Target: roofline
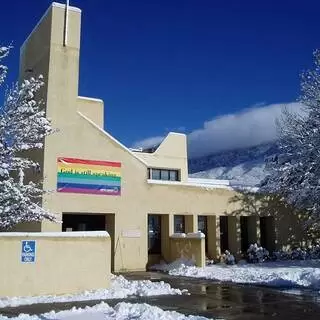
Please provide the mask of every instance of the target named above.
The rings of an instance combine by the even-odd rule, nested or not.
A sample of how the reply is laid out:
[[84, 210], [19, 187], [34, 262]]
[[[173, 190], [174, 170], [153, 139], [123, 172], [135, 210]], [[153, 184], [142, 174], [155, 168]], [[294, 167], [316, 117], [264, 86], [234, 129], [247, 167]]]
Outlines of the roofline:
[[[20, 52], [21, 54], [21, 50], [25, 45], [33, 33], [41, 23], [51, 9], [53, 7], [57, 7], [65, 9], [66, 5], [66, 4], [59, 3], [55, 2], [52, 2], [50, 6], [47, 9], [35, 26], [29, 34], [23, 43], [20, 47]], [[76, 7], [70, 6], [69, 5], [69, 10], [72, 11], [81, 13], [81, 9]]]
[[193, 183], [187, 182], [173, 181], [157, 180], [149, 179], [147, 180], [148, 184], [165, 185], [190, 187], [200, 188], [208, 190], [221, 189], [232, 191], [236, 191], [231, 186], [223, 185], [216, 185]]
[[186, 187], [201, 188], [207, 190], [207, 191], [211, 190], [215, 190], [219, 189], [237, 192], [245, 191], [254, 193], [258, 193], [260, 188], [256, 187], [244, 186], [237, 186], [221, 184], [218, 183], [216, 184], [199, 183], [193, 182], [186, 182], [174, 181], [158, 180], [149, 179], [147, 180], [148, 184], [172, 186], [181, 186]]
[[79, 96], [76, 98], [84, 100], [98, 102], [103, 103], [105, 102], [101, 99], [97, 98], [93, 98], [81, 96]]
[[[55, 2], [52, 2], [51, 6], [54, 7], [59, 7], [65, 9], [66, 5], [67, 4]], [[69, 10], [71, 11], [80, 12], [81, 14], [81, 9], [77, 7], [71, 6], [69, 6]]]
[[[144, 147], [130, 148], [135, 150], [133, 151], [136, 152], [147, 154], [156, 154], [158, 150], [168, 137], [173, 135], [186, 137], [188, 136], [184, 133], [174, 132], [169, 132], [167, 135], [162, 138], [161, 142], [155, 144], [145, 148]], [[152, 152], [144, 151], [150, 149], [151, 149], [154, 148], [156, 149]], [[142, 150], [139, 150], [140, 149]]]
[[144, 166], [148, 167], [148, 164], [140, 158], [137, 156], [128, 148], [120, 142], [107, 132], [103, 129], [101, 128], [95, 123], [83, 114], [82, 113], [78, 111], [77, 113], [84, 119], [87, 121], [98, 130], [114, 142], [119, 145], [122, 149], [128, 153], [133, 157], [143, 164]]

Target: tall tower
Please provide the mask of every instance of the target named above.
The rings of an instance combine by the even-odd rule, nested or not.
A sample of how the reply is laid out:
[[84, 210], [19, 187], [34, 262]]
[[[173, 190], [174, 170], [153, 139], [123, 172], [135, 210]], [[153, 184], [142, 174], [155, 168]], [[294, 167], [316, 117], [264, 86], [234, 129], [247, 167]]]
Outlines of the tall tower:
[[[35, 76], [42, 74], [46, 85], [43, 89], [42, 96], [46, 102], [46, 106], [47, 116], [51, 118], [55, 126], [67, 125], [67, 121], [68, 115], [76, 110], [76, 101], [78, 94], [79, 64], [80, 44], [81, 10], [74, 7], [68, 7], [68, 14], [66, 5], [55, 3], [51, 5], [24, 43], [20, 50], [20, 79], [30, 77], [31, 74]], [[65, 117], [61, 117], [61, 112], [65, 113]]]
[[[58, 133], [46, 138], [44, 149], [37, 151], [33, 156], [39, 161], [41, 168], [39, 179], [43, 180], [43, 185], [45, 190], [55, 190], [56, 160], [59, 149], [59, 141], [65, 139], [76, 115], [77, 107], [78, 90], [80, 43], [81, 13], [80, 9], [73, 7], [68, 7], [64, 4], [52, 3], [39, 22], [23, 44], [20, 50], [20, 79], [26, 79], [32, 76], [36, 77], [43, 74], [45, 84], [38, 96], [44, 101], [47, 117], [51, 119], [53, 127], [57, 129]], [[34, 231], [50, 230], [54, 226], [49, 223], [43, 223], [32, 227]], [[50, 200], [43, 198], [43, 206], [47, 207], [46, 202]], [[51, 209], [50, 205], [47, 206]]]

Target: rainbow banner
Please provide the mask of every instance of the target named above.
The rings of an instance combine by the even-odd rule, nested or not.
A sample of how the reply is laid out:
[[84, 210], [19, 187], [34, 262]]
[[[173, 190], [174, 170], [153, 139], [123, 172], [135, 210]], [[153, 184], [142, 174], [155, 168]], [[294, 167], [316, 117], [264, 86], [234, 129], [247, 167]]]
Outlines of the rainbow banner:
[[72, 193], [93, 194], [98, 195], [110, 195], [121, 196], [121, 163], [117, 162], [90, 160], [77, 159], [75, 158], [58, 158], [57, 188], [57, 192]]

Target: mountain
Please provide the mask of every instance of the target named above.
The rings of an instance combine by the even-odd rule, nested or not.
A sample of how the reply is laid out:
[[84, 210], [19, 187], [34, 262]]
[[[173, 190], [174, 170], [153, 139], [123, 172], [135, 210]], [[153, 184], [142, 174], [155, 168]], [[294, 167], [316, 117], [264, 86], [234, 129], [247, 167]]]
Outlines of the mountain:
[[236, 184], [250, 186], [256, 186], [266, 176], [265, 165], [265, 159], [279, 152], [275, 143], [268, 143], [246, 148], [224, 151], [201, 157], [189, 159], [189, 176], [192, 178], [199, 178], [222, 179], [231, 180], [231, 184]]

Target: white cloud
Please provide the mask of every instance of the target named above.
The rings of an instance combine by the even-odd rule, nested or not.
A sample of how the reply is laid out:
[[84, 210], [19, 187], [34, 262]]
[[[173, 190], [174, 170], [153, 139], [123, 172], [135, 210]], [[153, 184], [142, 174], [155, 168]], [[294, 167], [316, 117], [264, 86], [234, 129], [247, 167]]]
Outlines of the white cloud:
[[298, 103], [289, 103], [287, 104], [274, 104], [249, 108], [237, 113], [224, 115], [205, 122], [203, 128], [195, 130], [188, 135], [188, 143], [189, 157], [200, 156], [224, 150], [228, 150], [236, 148], [248, 147], [272, 141], [276, 139], [276, 131], [275, 120], [281, 116], [281, 110], [285, 107], [293, 111], [299, 111], [302, 105]]
[[[221, 151], [252, 146], [273, 141], [276, 139], [276, 131], [275, 120], [281, 116], [281, 110], [285, 107], [292, 111], [299, 112], [301, 108], [301, 103], [294, 102], [294, 103], [263, 105], [259, 104], [244, 110], [238, 113], [222, 115], [205, 122], [202, 128], [195, 130], [188, 134], [188, 149], [189, 157], [197, 157]], [[135, 146], [149, 146], [161, 142], [164, 136], [157, 136], [146, 139], [136, 143]]]

